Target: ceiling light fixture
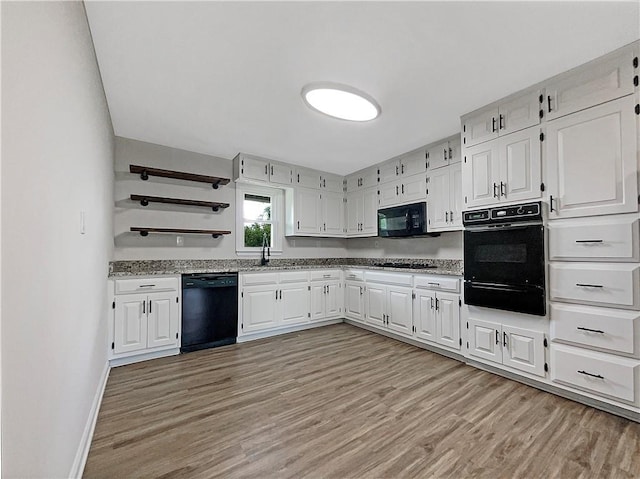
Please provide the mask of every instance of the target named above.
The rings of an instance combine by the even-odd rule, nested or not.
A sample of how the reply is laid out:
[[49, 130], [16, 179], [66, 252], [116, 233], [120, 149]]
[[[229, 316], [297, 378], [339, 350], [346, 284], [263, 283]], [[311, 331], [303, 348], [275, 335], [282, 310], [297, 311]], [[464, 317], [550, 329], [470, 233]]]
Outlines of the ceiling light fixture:
[[325, 82], [308, 84], [303, 88], [301, 94], [306, 104], [311, 108], [322, 113], [335, 118], [352, 121], [369, 121], [378, 117], [381, 112], [381, 108], [371, 96], [350, 86], [335, 83]]

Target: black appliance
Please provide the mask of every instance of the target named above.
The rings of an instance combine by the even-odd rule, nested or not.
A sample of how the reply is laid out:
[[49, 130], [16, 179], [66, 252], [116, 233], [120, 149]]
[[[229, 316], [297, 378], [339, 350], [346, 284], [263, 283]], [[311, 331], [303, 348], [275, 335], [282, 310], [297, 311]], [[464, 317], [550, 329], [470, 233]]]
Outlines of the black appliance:
[[236, 343], [238, 318], [238, 300], [237, 273], [208, 273], [204, 274], [189, 274], [182, 275], [182, 327], [181, 352], [187, 352]]
[[464, 295], [466, 304], [542, 316], [546, 315], [544, 232], [541, 202], [463, 212], [464, 236]]
[[378, 210], [378, 236], [383, 237], [403, 237], [421, 235], [439, 236], [439, 233], [427, 233], [427, 206], [426, 202], [420, 202], [418, 203], [410, 204], [386, 208]]

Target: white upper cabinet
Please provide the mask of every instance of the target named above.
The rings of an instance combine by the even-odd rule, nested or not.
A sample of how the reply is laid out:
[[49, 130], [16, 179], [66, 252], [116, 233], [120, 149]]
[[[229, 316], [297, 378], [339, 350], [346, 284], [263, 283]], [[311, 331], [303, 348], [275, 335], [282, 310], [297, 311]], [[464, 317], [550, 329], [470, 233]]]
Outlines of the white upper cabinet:
[[379, 183], [384, 184], [395, 180], [399, 177], [400, 173], [400, 164], [399, 160], [395, 159], [386, 162], [379, 165], [378, 168]]
[[272, 183], [286, 185], [292, 185], [292, 169], [289, 165], [278, 163], [270, 163], [269, 168], [269, 181]]
[[326, 191], [320, 192], [321, 214], [322, 221], [319, 227], [323, 236], [344, 236], [344, 216], [343, 212], [344, 204], [344, 197], [343, 193], [337, 193]]
[[541, 197], [541, 159], [540, 132], [539, 128], [531, 128], [471, 147], [466, 149], [463, 161], [463, 191], [467, 207], [485, 206], [501, 202], [509, 202], [535, 199]]
[[400, 159], [400, 175], [406, 177], [425, 172], [427, 167], [426, 160], [426, 152], [424, 148], [420, 148], [404, 155]]
[[428, 218], [428, 231], [451, 231], [460, 230], [462, 226], [463, 195], [462, 190], [462, 168], [460, 163], [455, 163], [446, 168], [437, 169], [430, 173], [428, 180], [428, 206], [427, 210]]
[[540, 120], [540, 111], [542, 107], [540, 103], [541, 92], [536, 89], [510, 97], [502, 101], [462, 117], [462, 134], [464, 146], [468, 147], [539, 124]]
[[394, 205], [408, 204], [426, 200], [427, 183], [426, 182], [426, 174], [419, 174], [413, 176], [397, 180], [394, 182], [381, 185], [379, 189], [379, 207], [386, 207]]
[[293, 168], [288, 164], [275, 162], [262, 158], [245, 154], [239, 154], [233, 159], [234, 177], [234, 181], [241, 181], [253, 183], [260, 183], [282, 185], [291, 185], [293, 180]]
[[346, 188], [347, 192], [355, 191], [358, 189], [367, 188], [377, 186], [378, 182], [378, 166], [371, 167], [361, 170], [346, 177]]
[[320, 173], [320, 188], [327, 191], [338, 193], [342, 193], [344, 189], [344, 184], [343, 177], [337, 175], [326, 173]]
[[553, 119], [633, 93], [634, 89], [634, 59], [636, 55], [631, 46], [612, 53], [595, 62], [591, 62], [571, 70], [551, 81], [545, 84], [545, 90], [544, 107], [549, 120]]
[[447, 166], [461, 161], [461, 155], [460, 148], [461, 144], [460, 135], [456, 135], [446, 140], [431, 145], [426, 148], [425, 159], [426, 157], [426, 165], [429, 170], [432, 170]]
[[322, 215], [322, 206], [320, 196], [320, 192], [316, 190], [298, 187], [291, 191], [287, 191], [286, 198], [287, 218], [286, 235], [308, 235], [317, 236], [320, 230]]
[[345, 212], [346, 210], [346, 232], [348, 237], [367, 236], [377, 236], [377, 218], [378, 198], [377, 189], [373, 187], [347, 194]]
[[294, 169], [293, 176], [293, 184], [296, 186], [300, 186], [305, 188], [320, 189], [321, 183], [320, 174], [318, 171], [305, 168], [298, 167]]
[[634, 212], [638, 212], [638, 182], [637, 131], [634, 96], [631, 95], [548, 122], [545, 142], [549, 192], [550, 218], [573, 217]]

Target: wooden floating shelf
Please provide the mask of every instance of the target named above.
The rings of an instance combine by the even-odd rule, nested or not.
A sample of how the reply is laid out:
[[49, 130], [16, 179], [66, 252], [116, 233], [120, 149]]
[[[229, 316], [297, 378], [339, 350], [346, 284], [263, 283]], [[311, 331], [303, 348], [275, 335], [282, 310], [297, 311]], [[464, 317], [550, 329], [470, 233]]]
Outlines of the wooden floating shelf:
[[130, 173], [139, 173], [142, 180], [148, 180], [149, 176], [154, 176], [179, 179], [184, 180], [197, 182], [210, 183], [215, 190], [221, 185], [225, 185], [229, 183], [230, 179], [226, 178], [211, 176], [190, 173], [154, 168], [137, 165], [130, 165]]
[[224, 209], [229, 207], [230, 203], [225, 203], [205, 201], [194, 200], [175, 198], [151, 196], [147, 195], [134, 195], [130, 195], [130, 199], [134, 201], [139, 201], [142, 206], [147, 206], [148, 204], [153, 202], [158, 203], [172, 204], [203, 207], [210, 208], [216, 213], [220, 208]]
[[221, 230], [202, 230], [192, 229], [170, 228], [158, 228], [136, 227], [131, 227], [129, 231], [135, 232], [139, 232], [141, 236], [146, 236], [150, 233], [172, 233], [195, 234], [205, 234], [212, 235], [213, 238], [217, 238], [222, 235], [226, 235], [231, 234], [231, 231]]

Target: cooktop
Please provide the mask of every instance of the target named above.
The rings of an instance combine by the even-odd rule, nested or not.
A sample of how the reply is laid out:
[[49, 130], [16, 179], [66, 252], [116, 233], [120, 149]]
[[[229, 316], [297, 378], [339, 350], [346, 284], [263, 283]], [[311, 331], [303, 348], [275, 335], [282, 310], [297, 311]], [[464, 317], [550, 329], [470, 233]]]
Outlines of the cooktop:
[[435, 269], [438, 267], [434, 265], [417, 264], [405, 263], [396, 263], [387, 262], [383, 263], [374, 263], [373, 266], [382, 267], [388, 267], [408, 269]]

